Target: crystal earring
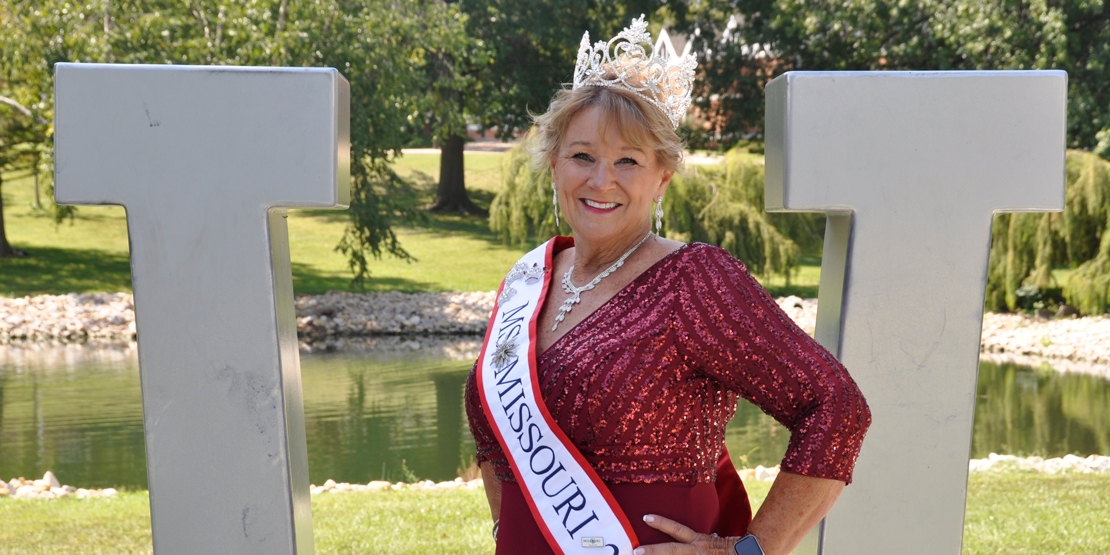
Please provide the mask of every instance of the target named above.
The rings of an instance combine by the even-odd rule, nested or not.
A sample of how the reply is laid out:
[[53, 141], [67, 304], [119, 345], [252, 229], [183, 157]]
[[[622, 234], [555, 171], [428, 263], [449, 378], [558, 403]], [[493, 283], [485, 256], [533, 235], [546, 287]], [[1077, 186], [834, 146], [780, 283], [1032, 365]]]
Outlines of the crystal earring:
[[655, 212], [656, 223], [656, 234], [658, 235], [661, 231], [662, 224], [662, 220], [664, 213], [662, 208], [662, 204], [663, 196], [659, 196], [657, 200], [657, 204]]
[[553, 197], [553, 203], [555, 218], [555, 220], [557, 231], [560, 224], [559, 219], [559, 215], [557, 193], [556, 185], [554, 181], [552, 181]]

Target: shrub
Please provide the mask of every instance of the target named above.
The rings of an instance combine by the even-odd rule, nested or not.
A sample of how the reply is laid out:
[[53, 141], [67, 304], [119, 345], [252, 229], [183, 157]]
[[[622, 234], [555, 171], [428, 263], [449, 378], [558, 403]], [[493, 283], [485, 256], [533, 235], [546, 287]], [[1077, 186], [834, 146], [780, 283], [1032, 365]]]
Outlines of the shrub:
[[1094, 154], [1074, 150], [1067, 153], [1065, 208], [1062, 213], [1037, 213], [1001, 214], [996, 217], [992, 231], [992, 242], [985, 308], [996, 311], [1021, 309], [1019, 291], [1024, 287], [1034, 287], [1043, 291], [1055, 285], [1051, 273], [1053, 266], [1065, 265], [1076, 269], [1063, 286], [1064, 300], [1086, 314], [1100, 314], [1105, 312], [1110, 304], [1110, 163]]
[[[798, 264], [801, 250], [820, 248], [824, 226], [823, 216], [810, 214], [769, 214], [764, 211], [764, 168], [762, 156], [735, 149], [726, 153], [724, 166], [695, 166], [674, 177], [664, 199], [663, 236], [685, 242], [698, 241], [720, 246], [742, 260], [754, 274], [778, 274], [788, 278]], [[502, 158], [502, 186], [490, 207], [490, 227], [506, 241], [523, 245], [545, 239], [556, 233], [554, 221], [549, 170], [534, 175], [529, 168], [529, 156], [524, 146], [518, 144]], [[570, 233], [564, 221], [558, 232]]]

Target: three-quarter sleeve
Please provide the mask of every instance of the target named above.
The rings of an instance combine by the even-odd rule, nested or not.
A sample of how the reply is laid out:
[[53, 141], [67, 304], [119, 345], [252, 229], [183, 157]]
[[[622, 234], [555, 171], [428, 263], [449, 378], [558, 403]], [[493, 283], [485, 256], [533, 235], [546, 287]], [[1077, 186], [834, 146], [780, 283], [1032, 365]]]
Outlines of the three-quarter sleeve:
[[782, 462], [782, 470], [798, 474], [851, 482], [853, 469], [872, 416], [859, 389], [845, 368], [825, 349], [803, 331], [786, 315], [739, 261], [722, 249], [699, 244], [679, 288], [674, 324], [680, 351], [689, 366], [720, 382], [757, 406], [792, 432], [790, 444]]
[[476, 461], [479, 465], [485, 461], [490, 463], [499, 479], [513, 481], [511, 468], [503, 451], [499, 444], [483, 409], [477, 387], [476, 378], [477, 362], [467, 377], [464, 394], [464, 402], [470, 429], [476, 445]]

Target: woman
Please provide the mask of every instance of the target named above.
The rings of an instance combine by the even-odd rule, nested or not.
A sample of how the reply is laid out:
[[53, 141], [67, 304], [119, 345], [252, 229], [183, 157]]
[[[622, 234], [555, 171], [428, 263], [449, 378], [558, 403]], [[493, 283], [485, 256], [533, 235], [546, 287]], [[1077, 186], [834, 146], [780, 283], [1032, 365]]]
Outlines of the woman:
[[[791, 321], [737, 260], [721, 249], [703, 244], [684, 244], [653, 234], [652, 217], [681, 161], [682, 143], [673, 130], [689, 103], [690, 68], [669, 69], [664, 80], [645, 78], [659, 61], [635, 45], [648, 41], [642, 18], [608, 43], [591, 47], [584, 37], [573, 90], [561, 90], [530, 136], [536, 161], [551, 168], [557, 209], [575, 233], [573, 241], [561, 237], [548, 243], [547, 260], [515, 267], [505, 281], [483, 354], [467, 382], [466, 405], [496, 529], [497, 553], [551, 553], [557, 535], [599, 547], [610, 540], [581, 535], [599, 519], [593, 505], [574, 514], [576, 499], [544, 501], [557, 459], [539, 457], [525, 426], [525, 411], [512, 390], [515, 363], [534, 364], [535, 394], [558, 435], [583, 462], [626, 529], [636, 553], [738, 553], [752, 545], [768, 554], [788, 554], [830, 509], [850, 477], [871, 413], [847, 370]], [[724, 427], [733, 415], [738, 397], [745, 397], [793, 432], [782, 470], [743, 538], [717, 536], [722, 519], [717, 470], [723, 451]], [[513, 301], [518, 287], [542, 274], [547, 281]], [[535, 299], [533, 327], [514, 326]], [[631, 45], [609, 55], [618, 38]], [[539, 466], [546, 474], [526, 477]], [[518, 346], [517, 332], [531, 348]], [[670, 86], [685, 79], [685, 88]]]

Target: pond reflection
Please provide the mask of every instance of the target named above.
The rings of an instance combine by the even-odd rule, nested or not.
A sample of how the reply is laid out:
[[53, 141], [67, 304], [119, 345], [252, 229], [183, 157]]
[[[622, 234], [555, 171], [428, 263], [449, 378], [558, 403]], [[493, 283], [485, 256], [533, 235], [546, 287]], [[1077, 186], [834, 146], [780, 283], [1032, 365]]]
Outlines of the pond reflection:
[[[479, 347], [477, 339], [442, 341], [383, 340], [341, 353], [301, 354], [311, 481], [321, 483], [328, 478], [363, 483], [373, 480], [451, 479], [473, 464], [474, 443], [468, 431], [462, 399], [465, 378]], [[84, 487], [146, 487], [140, 383], [134, 347], [95, 348], [76, 346], [23, 349], [0, 346], [0, 477], [38, 477], [50, 468], [66, 483]], [[1110, 381], [1102, 378], [1005, 363], [981, 363], [971, 456], [982, 459], [988, 452], [1049, 456], [1110, 454]], [[726, 432], [726, 442], [738, 466], [777, 465], [788, 444], [790, 433], [755, 407], [743, 401]]]

